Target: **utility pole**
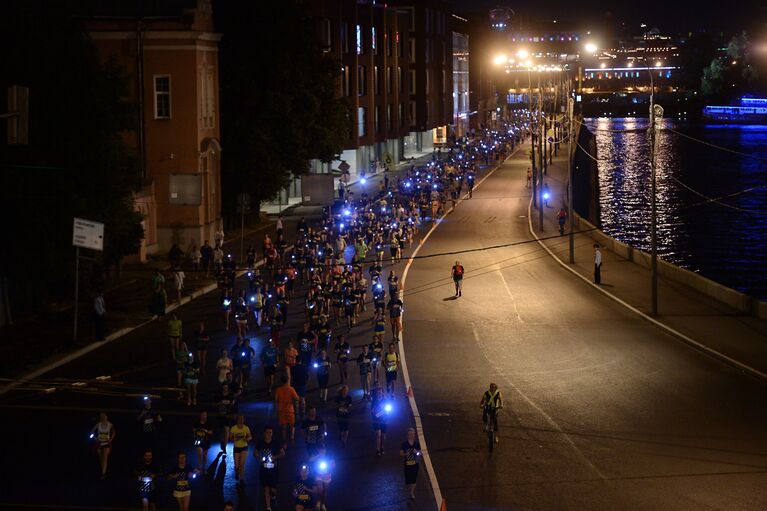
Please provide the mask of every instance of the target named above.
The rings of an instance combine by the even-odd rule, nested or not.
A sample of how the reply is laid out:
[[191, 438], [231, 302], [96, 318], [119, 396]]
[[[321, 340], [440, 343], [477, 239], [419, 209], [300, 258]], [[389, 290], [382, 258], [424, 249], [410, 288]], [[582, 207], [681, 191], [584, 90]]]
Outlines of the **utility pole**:
[[657, 220], [656, 181], [657, 158], [660, 142], [660, 130], [661, 126], [659, 122], [663, 117], [664, 111], [662, 106], [653, 104], [651, 107], [650, 119], [651, 151], [651, 311], [652, 315], [658, 315], [658, 285], [657, 256]]
[[539, 221], [539, 229], [542, 233], [544, 229], [543, 220], [543, 202], [542, 198], [543, 190], [543, 178], [546, 167], [546, 163], [545, 154], [543, 150], [543, 139], [545, 135], [545, 128], [542, 117], [543, 101], [543, 92], [541, 88], [540, 73], [539, 71], [538, 78], [539, 101], [538, 120], [539, 137], [538, 141], [539, 151], [539, 160], [541, 164], [540, 180], [538, 192], [542, 197], [538, 197]]
[[573, 97], [568, 97], [567, 105], [569, 118], [568, 137], [568, 211], [569, 231], [568, 236], [569, 240], [569, 260], [570, 264], [574, 264], [574, 242], [573, 219], [573, 172], [574, 160], [572, 148], [572, 143], [574, 134], [573, 129], [574, 101]]
[[529, 111], [529, 118], [531, 141], [532, 174], [533, 200], [533, 206], [537, 207], [538, 201], [537, 192], [538, 186], [537, 188], [538, 169], [536, 165], [536, 160], [535, 156], [536, 148], [536, 135], [537, 129], [533, 129], [534, 114], [532, 108], [532, 89], [530, 71], [528, 70], [529, 87], [528, 89]]

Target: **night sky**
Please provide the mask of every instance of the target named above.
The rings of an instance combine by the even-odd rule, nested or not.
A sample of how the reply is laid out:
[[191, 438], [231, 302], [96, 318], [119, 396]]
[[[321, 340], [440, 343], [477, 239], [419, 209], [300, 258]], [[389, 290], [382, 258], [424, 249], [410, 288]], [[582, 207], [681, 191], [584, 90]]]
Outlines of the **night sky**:
[[640, 22], [644, 22], [650, 27], [656, 26], [666, 33], [694, 31], [702, 29], [713, 30], [731, 30], [745, 28], [767, 34], [767, 1], [737, 0], [728, 2], [705, 0], [681, 0], [606, 1], [602, 0], [574, 2], [570, 0], [548, 0], [544, 2], [500, 2], [488, 0], [454, 0], [453, 4], [456, 11], [468, 13], [486, 13], [495, 6], [509, 7], [514, 10], [518, 16], [532, 19], [549, 20], [553, 19], [574, 24], [580, 28], [599, 30], [599, 25], [613, 18], [616, 27], [624, 22], [628, 25], [634, 24], [637, 28]]

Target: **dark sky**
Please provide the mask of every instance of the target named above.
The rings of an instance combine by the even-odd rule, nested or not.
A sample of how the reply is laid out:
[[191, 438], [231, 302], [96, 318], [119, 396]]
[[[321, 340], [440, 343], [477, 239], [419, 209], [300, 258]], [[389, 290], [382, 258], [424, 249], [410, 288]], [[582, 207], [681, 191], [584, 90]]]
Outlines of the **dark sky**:
[[456, 11], [486, 13], [495, 6], [511, 7], [518, 16], [542, 19], [554, 19], [581, 24], [594, 25], [595, 31], [610, 18], [622, 22], [638, 24], [644, 22], [651, 26], [657, 26], [665, 32], [684, 32], [701, 28], [714, 29], [724, 28], [731, 30], [743, 27], [767, 35], [767, 0], [758, 1], [754, 0], [648, 0], [622, 1], [556, 0], [512, 2], [485, 0], [453, 0], [453, 5]]

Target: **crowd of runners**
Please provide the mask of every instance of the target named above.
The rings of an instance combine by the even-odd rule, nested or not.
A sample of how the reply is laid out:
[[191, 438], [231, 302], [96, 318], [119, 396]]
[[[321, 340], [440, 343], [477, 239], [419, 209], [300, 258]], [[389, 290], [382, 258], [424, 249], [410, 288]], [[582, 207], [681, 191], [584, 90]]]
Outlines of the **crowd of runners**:
[[[524, 129], [486, 132], [459, 140], [455, 146], [437, 152], [427, 165], [412, 165], [395, 177], [382, 179], [374, 191], [346, 192], [343, 200], [325, 209], [321, 221], [315, 226], [300, 218], [290, 245], [280, 219], [275, 240], [265, 234], [259, 252], [250, 246], [241, 265], [228, 253], [215, 265], [221, 294], [217, 308], [231, 345], [211, 354], [211, 336], [204, 320], [185, 326], [174, 313], [166, 319], [168, 346], [175, 370], [176, 395], [189, 410], [188, 429], [177, 434], [189, 436], [188, 448], [176, 454], [172, 469], [160, 470], [156, 457], [158, 434], [164, 418], [154, 410], [151, 395], [144, 396], [136, 420], [144, 448], [135, 474], [138, 496], [144, 509], [154, 509], [160, 479], [170, 479], [179, 509], [188, 510], [195, 479], [207, 476], [211, 464], [229, 456], [233, 461], [235, 483], [244, 487], [246, 471], [258, 471], [258, 509], [276, 509], [277, 491], [291, 491], [296, 511], [325, 510], [337, 452], [346, 447], [350, 435], [368, 435], [368, 429], [350, 418], [352, 409], [364, 408], [373, 431], [375, 457], [387, 456], [386, 428], [396, 402], [406, 396], [406, 389], [398, 383], [399, 347], [402, 332], [403, 296], [398, 265], [405, 250], [417, 241], [420, 224], [435, 221], [465, 193], [471, 195], [479, 165], [500, 162], [522, 141]], [[408, 496], [413, 499], [422, 450], [413, 428], [394, 453], [402, 458]], [[90, 433], [98, 454], [102, 477], [107, 477], [109, 454], [117, 432], [105, 413]], [[276, 423], [256, 424], [241, 409], [242, 404], [257, 401], [274, 403]], [[298, 466], [285, 466], [286, 451], [302, 450]], [[464, 270], [458, 261], [452, 271], [458, 297]], [[289, 329], [288, 318], [300, 318], [298, 332]], [[250, 380], [256, 365], [260, 366], [264, 380]], [[366, 340], [352, 346], [347, 338], [351, 333]], [[361, 397], [355, 401], [351, 396], [360, 389]], [[291, 485], [285, 482], [285, 475], [293, 476]], [[245, 270], [244, 278], [237, 278], [239, 270]]]

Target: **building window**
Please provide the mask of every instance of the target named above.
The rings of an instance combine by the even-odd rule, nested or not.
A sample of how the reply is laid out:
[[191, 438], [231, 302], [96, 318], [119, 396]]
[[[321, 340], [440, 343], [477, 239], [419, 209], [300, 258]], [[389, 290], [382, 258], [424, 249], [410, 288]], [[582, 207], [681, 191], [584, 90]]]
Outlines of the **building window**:
[[416, 42], [414, 38], [410, 38], [409, 41], [409, 57], [410, 61], [414, 62], [416, 59], [415, 60], [416, 48]]
[[365, 130], [366, 122], [366, 107], [358, 107], [358, 136], [363, 138], [366, 134]]
[[392, 74], [392, 68], [391, 66], [387, 66], [386, 71], [386, 90], [387, 94], [391, 94], [392, 92], [393, 79]]
[[416, 92], [416, 70], [412, 69], [410, 71], [410, 85], [409, 83], [410, 90], [410, 94], [415, 94]]
[[398, 107], [398, 114], [399, 126], [404, 128], [405, 124], [404, 105], [405, 104], [399, 102]]
[[410, 101], [409, 104], [409, 125], [414, 126], [416, 123], [416, 102], [414, 101]]
[[348, 29], [348, 22], [341, 22], [340, 27], [340, 36], [341, 50], [344, 54], [349, 52]]
[[387, 131], [392, 129], [392, 108], [391, 104], [387, 104], [386, 107], [386, 127]]
[[374, 66], [374, 94], [379, 96], [380, 92], [380, 79], [379, 68], [376, 64], [376, 66]]
[[385, 38], [386, 56], [389, 57], [392, 55], [392, 32], [391, 30], [387, 30], [385, 34]]
[[402, 46], [400, 38], [400, 33], [398, 30], [395, 34], [395, 42], [397, 50], [397, 55], [400, 57], [404, 56], [403, 55]]
[[446, 92], [447, 83], [446, 76], [446, 72], [443, 68], [442, 73], [442, 93], [445, 94]]
[[356, 25], [356, 51], [357, 55], [362, 55], [363, 53], [363, 39], [362, 28], [360, 24]]
[[430, 32], [430, 21], [431, 13], [430, 11], [427, 7], [425, 10], [425, 17], [424, 15], [425, 21], [425, 32], [428, 33]]
[[211, 66], [204, 65], [200, 67], [200, 127], [204, 129], [214, 128], [215, 124], [215, 93], [214, 68]]
[[201, 203], [202, 186], [200, 174], [169, 174], [169, 203], [172, 205], [182, 205], [199, 206]]
[[430, 78], [429, 80], [430, 74], [430, 70], [426, 69], [424, 74], [425, 78], [425, 83], [424, 81], [425, 87], [425, 93], [428, 95], [430, 91]]
[[404, 93], [404, 87], [402, 71], [402, 67], [398, 65], [397, 70], [397, 76], [398, 90], [400, 93]]
[[363, 97], [366, 93], [366, 69], [364, 65], [359, 65], [358, 68], [357, 80], [358, 90], [358, 95]]
[[345, 65], [341, 67], [342, 94], [345, 96], [350, 96], [349, 68], [349, 67]]
[[155, 119], [171, 119], [171, 110], [170, 75], [156, 75], [154, 78], [154, 95], [155, 99], [154, 104], [155, 107], [154, 114]]
[[332, 46], [331, 21], [327, 18], [323, 18], [319, 20], [319, 35], [322, 48], [326, 52], [331, 50]]
[[432, 50], [432, 42], [430, 39], [426, 39], [424, 47], [425, 51], [424, 61], [426, 64], [430, 63], [430, 59]]
[[374, 55], [378, 55], [378, 47], [377, 42], [376, 27], [372, 25], [371, 30], [371, 45]]
[[427, 101], [425, 102], [424, 103], [424, 122], [427, 126], [429, 123], [429, 102]]
[[380, 110], [380, 106], [376, 105], [375, 107], [374, 114], [375, 120], [374, 118], [375, 126], [375, 133], [379, 133], [381, 129], [381, 121]]

